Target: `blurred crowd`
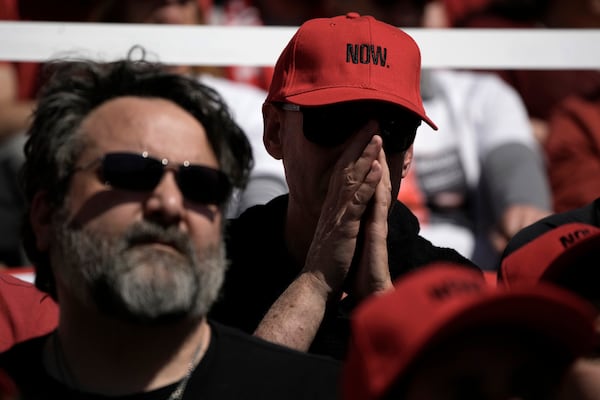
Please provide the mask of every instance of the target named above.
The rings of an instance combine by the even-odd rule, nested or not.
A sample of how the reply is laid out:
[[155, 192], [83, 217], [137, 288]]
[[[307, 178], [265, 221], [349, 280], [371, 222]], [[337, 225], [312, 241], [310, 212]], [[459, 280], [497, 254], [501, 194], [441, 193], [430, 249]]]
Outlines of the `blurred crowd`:
[[[454, 248], [487, 270], [497, 269], [499, 256], [509, 240], [517, 231], [549, 213], [580, 207], [596, 199], [600, 189], [589, 180], [600, 170], [597, 107], [600, 90], [600, 74], [593, 70], [539, 70], [456, 71], [424, 71], [422, 90], [426, 106], [439, 119], [444, 118], [441, 135], [422, 127], [415, 148], [415, 161], [398, 198], [418, 216], [423, 236], [437, 244]], [[7, 20], [119, 22], [174, 24], [282, 25], [298, 26], [307, 19], [356, 11], [400, 27], [459, 28], [472, 27], [548, 29], [555, 28], [597, 28], [600, 24], [600, 6], [594, 1], [531, 0], [525, 1], [497, 0], [411, 0], [401, 1], [367, 0], [340, 1], [330, 0], [297, 2], [280, 0], [178, 1], [151, 1], [67, 0], [59, 8], [37, 0], [2, 0], [0, 18]], [[0, 195], [0, 263], [9, 266], [22, 266], [28, 263], [19, 246], [18, 235], [22, 200], [13, 177], [22, 162], [23, 137], [42, 77], [39, 64], [3, 62], [0, 66], [0, 95], [1, 185], [6, 188]], [[228, 85], [231, 81], [241, 83], [247, 99], [237, 112], [239, 121], [255, 140], [257, 183], [231, 207], [233, 217], [252, 204], [262, 203], [286, 191], [282, 169], [262, 149], [260, 112], [261, 90], [267, 90], [273, 69], [234, 66], [214, 68], [184, 66], [179, 71], [215, 79], [240, 94], [239, 85]], [[446, 145], [440, 144], [439, 137], [449, 140]]]
[[[470, 70], [422, 69], [411, 64], [401, 72], [417, 81], [394, 84], [414, 97], [398, 100], [395, 93], [370, 97], [361, 92], [327, 91], [331, 81], [347, 79], [345, 67], [330, 68], [325, 50], [317, 63], [298, 33], [273, 67], [222, 66], [170, 66], [164, 70], [170, 80], [187, 79], [208, 106], [187, 109], [203, 126], [209, 122], [193, 113], [214, 112], [232, 136], [208, 141], [222, 169], [230, 176], [223, 225], [217, 217], [221, 204], [214, 198], [211, 234], [223, 229], [228, 262], [221, 292], [200, 315], [255, 336], [261, 340], [292, 350], [270, 352], [215, 325], [198, 325], [186, 341], [206, 328], [264, 360], [293, 365], [310, 379], [338, 374], [329, 358], [340, 360], [338, 389], [340, 399], [600, 399], [600, 282], [600, 193], [600, 56], [597, 70]], [[76, 329], [91, 333], [76, 317], [87, 314], [68, 281], [94, 277], [93, 267], [73, 275], [48, 267], [58, 259], [47, 260], [38, 254], [52, 242], [51, 225], [65, 217], [55, 207], [41, 181], [54, 178], [47, 170], [37, 178], [31, 163], [44, 140], [43, 109], [51, 104], [48, 93], [57, 88], [51, 64], [0, 61], [0, 309], [4, 316], [0, 324], [0, 344], [0, 399], [18, 399], [26, 369], [11, 364], [21, 357], [42, 353], [44, 368], [70, 393], [82, 392], [71, 372], [63, 373], [68, 360], [58, 342], [67, 338], [79, 343]], [[294, 26], [307, 33], [324, 20], [331, 26], [372, 21], [374, 37], [391, 38], [420, 63], [420, 53], [410, 40], [384, 32], [387, 24], [399, 28], [600, 29], [600, 0], [63, 0], [59, 5], [38, 0], [0, 0], [0, 20], [118, 23]], [[110, 152], [100, 160], [105, 176], [142, 162], [141, 180], [150, 168], [161, 169], [156, 182], [105, 182], [125, 191], [160, 191], [167, 172], [173, 169], [181, 196], [209, 201], [184, 181], [184, 166], [171, 167], [167, 158], [155, 159], [144, 151], [143, 156]], [[125, 86], [124, 95], [109, 95], [106, 103], [125, 101], [120, 108], [90, 107], [89, 116], [101, 110], [118, 127], [127, 127], [146, 140], [136, 129], [145, 124], [124, 123], [125, 118], [150, 118], [137, 110], [153, 110], [152, 104], [128, 104], [126, 99], [146, 90]], [[202, 365], [206, 342], [193, 351], [188, 373], [167, 398], [182, 398], [193, 370]], [[345, 63], [384, 63], [387, 55], [371, 45], [368, 61], [348, 44]], [[17, 267], [31, 267], [36, 274], [36, 287], [10, 275]], [[174, 210], [166, 205], [151, 216], [165, 226], [172, 224]], [[276, 387], [292, 386], [311, 392], [313, 387], [283, 374]], [[33, 353], [13, 345], [40, 337], [48, 343], [33, 345]], [[147, 322], [154, 317], [146, 316], [139, 333], [152, 344]], [[321, 395], [334, 390], [322, 380], [313, 389]], [[319, 355], [295, 364], [295, 351]], [[137, 393], [126, 384], [105, 395]], [[60, 157], [46, 165], [60, 175]], [[182, 151], [189, 138], [168, 143]], [[200, 167], [193, 174], [209, 183], [206, 171]], [[155, 115], [176, 115], [167, 108], [157, 108]], [[295, 85], [317, 89], [291, 94]], [[43, 197], [22, 183], [44, 188]], [[178, 241], [156, 233], [161, 244]], [[98, 261], [81, 256], [73, 265]], [[155, 234], [149, 230], [138, 234], [142, 241]], [[222, 101], [227, 112], [210, 108]], [[146, 74], [132, 66], [131, 77]], [[244, 359], [227, 355], [242, 368]], [[110, 148], [109, 138], [94, 144]], [[99, 138], [112, 136], [98, 127]], [[389, 135], [402, 130], [402, 141]], [[179, 108], [189, 107], [176, 96]]]

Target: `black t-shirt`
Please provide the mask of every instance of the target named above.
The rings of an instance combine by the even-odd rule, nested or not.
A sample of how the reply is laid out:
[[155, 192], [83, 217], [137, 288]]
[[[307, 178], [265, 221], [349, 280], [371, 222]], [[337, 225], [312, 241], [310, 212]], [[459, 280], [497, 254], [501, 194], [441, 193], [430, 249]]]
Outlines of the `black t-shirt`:
[[595, 226], [600, 228], [600, 197], [593, 202], [583, 207], [551, 215], [540, 220], [526, 227], [513, 236], [507, 245], [501, 257], [501, 261], [510, 254], [543, 234], [559, 226], [571, 223], [583, 223]]
[[[339, 363], [332, 359], [298, 352], [258, 339], [233, 329], [211, 322], [211, 340], [206, 353], [192, 374], [184, 393], [183, 399], [223, 400], [232, 399], [334, 399], [338, 397]], [[73, 391], [48, 375], [42, 364], [43, 346], [48, 336], [44, 336], [20, 344], [0, 356], [0, 367], [4, 368], [19, 386], [22, 400], [166, 400], [179, 384], [177, 383], [149, 392], [117, 397], [110, 397]]]
[[[229, 221], [226, 232], [227, 251], [230, 263], [221, 296], [210, 312], [211, 318], [228, 325], [237, 327], [248, 333], [252, 333], [271, 306], [297, 276], [302, 267], [295, 264], [286, 248], [284, 234], [288, 195], [277, 197], [266, 205], [255, 206], [247, 210], [237, 219]], [[417, 218], [401, 202], [395, 202], [388, 220], [388, 256], [391, 275], [393, 279], [421, 266], [437, 261], [449, 261], [477, 268], [473, 263], [452, 249], [436, 247], [418, 234], [420, 228]], [[324, 319], [309, 352], [328, 355], [338, 359], [344, 359], [348, 339], [350, 334], [349, 316], [356, 304], [352, 296], [348, 296], [334, 308], [328, 308]]]

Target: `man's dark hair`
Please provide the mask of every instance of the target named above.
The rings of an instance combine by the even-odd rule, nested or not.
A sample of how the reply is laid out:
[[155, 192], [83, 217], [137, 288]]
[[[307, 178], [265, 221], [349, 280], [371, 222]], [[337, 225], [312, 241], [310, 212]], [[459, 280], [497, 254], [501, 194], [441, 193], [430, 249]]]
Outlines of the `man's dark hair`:
[[[85, 60], [70, 61], [58, 60], [47, 63], [44, 70], [45, 83], [40, 92], [25, 146], [26, 161], [21, 172], [21, 183], [26, 202], [23, 230], [23, 242], [26, 253], [36, 267], [36, 287], [55, 296], [52, 273], [50, 269], [48, 255], [37, 251], [35, 237], [29, 219], [32, 201], [37, 192], [44, 192], [52, 211], [58, 210], [63, 204], [79, 154], [85, 145], [85, 136], [80, 134], [80, 128], [83, 121], [95, 108], [112, 99], [125, 96], [169, 99], [195, 117], [203, 126], [221, 169], [229, 178], [234, 186], [240, 188], [245, 187], [253, 162], [251, 148], [246, 136], [239, 126], [233, 121], [228, 108], [218, 93], [194, 79], [168, 72], [162, 64], [127, 59], [121, 61], [104, 63]], [[170, 132], [164, 132], [166, 141]]]

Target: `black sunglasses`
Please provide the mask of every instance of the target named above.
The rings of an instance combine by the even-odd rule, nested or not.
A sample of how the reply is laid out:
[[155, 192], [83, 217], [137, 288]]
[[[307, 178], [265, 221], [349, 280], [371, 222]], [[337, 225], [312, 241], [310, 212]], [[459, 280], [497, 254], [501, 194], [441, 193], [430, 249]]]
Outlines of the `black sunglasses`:
[[187, 161], [178, 166], [170, 166], [167, 159], [159, 159], [148, 156], [147, 152], [140, 154], [124, 152], [106, 153], [104, 156], [81, 168], [75, 170], [87, 169], [100, 161], [100, 173], [103, 180], [112, 187], [119, 189], [144, 192], [151, 191], [158, 185], [167, 169], [174, 171], [178, 187], [185, 198], [196, 203], [221, 205], [227, 200], [231, 192], [231, 184], [228, 178], [222, 171], [205, 166], [192, 164]]
[[334, 147], [344, 143], [370, 120], [377, 120], [379, 124], [378, 134], [382, 136], [386, 153], [397, 153], [405, 151], [411, 146], [414, 141], [416, 130], [422, 121], [417, 116], [397, 106], [382, 102], [347, 102], [329, 105], [310, 107], [300, 106], [283, 102], [281, 106], [283, 110], [303, 112], [303, 132], [306, 139], [322, 147]]

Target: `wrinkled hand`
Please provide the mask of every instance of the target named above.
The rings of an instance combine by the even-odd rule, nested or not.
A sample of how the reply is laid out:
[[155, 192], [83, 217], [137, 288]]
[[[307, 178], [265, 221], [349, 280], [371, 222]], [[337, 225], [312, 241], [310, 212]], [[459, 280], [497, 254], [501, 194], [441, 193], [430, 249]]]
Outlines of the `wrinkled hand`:
[[[310, 249], [307, 255], [304, 271], [313, 275], [323, 291], [331, 298], [339, 298], [343, 285], [354, 255], [362, 219], [373, 199], [383, 196], [375, 193], [382, 190], [381, 183], [384, 176], [385, 159], [382, 155], [382, 138], [374, 135], [363, 149], [364, 142], [356, 141], [349, 145], [341, 155], [333, 170], [328, 190]], [[365, 232], [365, 241], [370, 243], [363, 254], [364, 264], [376, 258], [374, 243], [383, 236], [385, 245], [386, 226], [381, 228], [381, 200], [373, 202], [373, 211], [368, 228]], [[363, 129], [373, 131], [373, 124], [367, 124]], [[374, 274], [374, 284], [381, 279]], [[385, 172], [389, 181], [389, 172]], [[387, 251], [385, 263], [387, 269]]]
[[552, 213], [547, 210], [543, 210], [533, 206], [527, 205], [514, 205], [509, 207], [505, 210], [497, 227], [492, 233], [491, 239], [494, 246], [498, 252], [502, 252], [511, 238], [519, 231], [525, 227]]
[[596, 358], [579, 358], [568, 368], [561, 381], [561, 385], [555, 398], [557, 400], [567, 400], [571, 399], [586, 400], [596, 400], [600, 398], [600, 381], [598, 378], [600, 375], [600, 364]]

